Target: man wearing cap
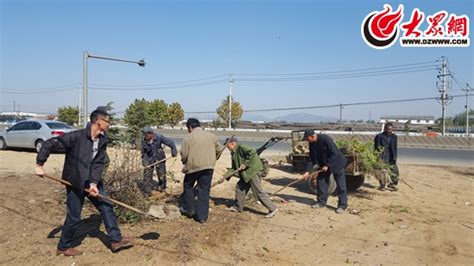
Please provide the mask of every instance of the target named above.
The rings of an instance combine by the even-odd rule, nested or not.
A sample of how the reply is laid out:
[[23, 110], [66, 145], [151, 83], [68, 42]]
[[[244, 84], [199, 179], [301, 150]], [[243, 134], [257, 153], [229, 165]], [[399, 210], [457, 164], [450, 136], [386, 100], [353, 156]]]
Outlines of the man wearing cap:
[[[154, 132], [151, 127], [146, 127], [144, 130], [145, 135], [142, 144], [141, 152], [143, 167], [151, 166], [144, 170], [144, 177], [143, 182], [140, 187], [143, 193], [149, 196], [153, 190], [157, 190], [163, 192], [166, 190], [166, 163], [162, 162], [155, 165], [153, 164], [161, 160], [165, 159], [165, 155], [162, 144], [168, 146], [171, 150], [171, 155], [176, 158], [177, 154], [176, 144], [170, 139], [160, 134]], [[158, 175], [158, 182], [153, 179], [153, 172], [156, 167], [157, 177]]]
[[[209, 210], [210, 191], [213, 173], [215, 164], [220, 155], [222, 150], [217, 137], [213, 134], [202, 129], [198, 120], [194, 118], [189, 118], [186, 123], [186, 126], [189, 134], [183, 139], [181, 147], [181, 159], [184, 166], [182, 171], [185, 175], [183, 185], [184, 190], [183, 194], [184, 202], [184, 214], [202, 224], [206, 223], [208, 218]], [[197, 182], [197, 203], [195, 206], [195, 194], [194, 187]]]
[[333, 140], [328, 136], [324, 134], [315, 134], [314, 130], [310, 129], [305, 130], [303, 140], [307, 140], [309, 143], [310, 155], [307, 166], [307, 169], [303, 176], [306, 180], [309, 176], [309, 173], [314, 165], [318, 165], [321, 171], [317, 177], [317, 203], [312, 206], [314, 208], [321, 208], [326, 207], [328, 196], [329, 179], [331, 172], [334, 176], [334, 178], [337, 185], [338, 205], [335, 213], [342, 214], [347, 207], [347, 193], [345, 171], [345, 167], [347, 162], [341, 151], [338, 150]]
[[231, 168], [224, 176], [226, 176], [240, 168], [238, 175], [240, 179], [236, 184], [235, 197], [236, 204], [228, 208], [229, 211], [242, 212], [244, 207], [246, 196], [250, 189], [256, 197], [269, 211], [265, 218], [272, 218], [278, 210], [276, 206], [271, 200], [267, 193], [264, 192], [261, 186], [261, 178], [259, 174], [263, 168], [261, 161], [255, 149], [245, 144], [240, 144], [235, 136], [226, 140], [227, 147], [231, 152], [231, 157], [232, 161]]

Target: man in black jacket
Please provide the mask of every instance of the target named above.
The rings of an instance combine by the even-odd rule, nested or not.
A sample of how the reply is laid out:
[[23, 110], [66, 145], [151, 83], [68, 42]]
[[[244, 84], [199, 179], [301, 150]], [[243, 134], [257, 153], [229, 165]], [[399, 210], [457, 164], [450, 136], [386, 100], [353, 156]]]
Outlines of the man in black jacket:
[[[74, 234], [81, 221], [81, 213], [86, 195], [91, 202], [99, 211], [103, 219], [109, 237], [111, 242], [111, 250], [115, 252], [132, 246], [131, 242], [131, 238], [122, 237], [111, 203], [97, 198], [97, 194], [107, 195], [101, 179], [106, 154], [107, 140], [105, 133], [109, 128], [110, 118], [106, 111], [98, 108], [90, 114], [90, 124], [84, 129], [78, 130], [68, 133], [61, 137], [53, 138], [45, 141], [36, 159], [36, 163], [35, 174], [41, 177], [45, 175], [43, 166], [52, 152], [62, 151], [66, 152], [62, 176], [62, 179], [70, 182], [73, 187], [67, 187], [67, 214], [66, 219], [62, 228], [62, 234], [57, 247], [57, 255], [74, 256], [83, 254], [82, 252], [73, 247]], [[84, 191], [85, 187], [89, 189], [90, 193], [88, 194]]]
[[345, 168], [347, 161], [340, 150], [338, 150], [333, 140], [329, 136], [322, 134], [315, 134], [314, 130], [306, 129], [304, 135], [303, 140], [307, 140], [309, 142], [310, 156], [307, 166], [307, 170], [303, 176], [306, 180], [309, 176], [309, 171], [317, 164], [322, 172], [317, 177], [317, 203], [311, 207], [318, 208], [326, 207], [328, 196], [329, 179], [331, 172], [334, 176], [334, 178], [337, 185], [338, 205], [335, 213], [342, 214], [347, 207], [347, 192], [346, 183]]
[[[393, 132], [393, 124], [389, 122], [385, 124], [384, 128], [384, 132], [377, 135], [374, 140], [374, 146], [376, 150], [381, 150], [381, 160], [390, 165], [391, 177], [390, 175], [391, 183], [387, 186], [394, 191], [398, 190], [397, 186], [399, 177], [399, 171], [398, 167], [396, 163], [397, 159], [397, 152], [398, 148], [397, 141], [397, 136]], [[386, 184], [381, 181], [379, 189], [384, 190]]]
[[[170, 148], [172, 157], [177, 157], [177, 151], [175, 143], [169, 138], [157, 133], [156, 134], [150, 126], [144, 129], [145, 135], [141, 145], [142, 145], [141, 151], [142, 163], [145, 168], [161, 160], [165, 159], [165, 153], [163, 149], [163, 144]], [[163, 192], [166, 190], [167, 183], [166, 176], [166, 162], [161, 162], [144, 170], [144, 177], [143, 182], [140, 187], [143, 193], [149, 197], [151, 194], [152, 190], [157, 190]], [[153, 178], [153, 171], [155, 167], [159, 181], [157, 183]]]

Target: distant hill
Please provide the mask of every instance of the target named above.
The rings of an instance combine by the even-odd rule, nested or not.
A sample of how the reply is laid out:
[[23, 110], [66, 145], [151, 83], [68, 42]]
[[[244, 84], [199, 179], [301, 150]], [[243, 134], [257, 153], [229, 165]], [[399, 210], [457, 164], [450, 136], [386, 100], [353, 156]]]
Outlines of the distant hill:
[[248, 121], [264, 121], [266, 122], [274, 120], [265, 116], [251, 113], [245, 113], [245, 111], [241, 119], [241, 120]]

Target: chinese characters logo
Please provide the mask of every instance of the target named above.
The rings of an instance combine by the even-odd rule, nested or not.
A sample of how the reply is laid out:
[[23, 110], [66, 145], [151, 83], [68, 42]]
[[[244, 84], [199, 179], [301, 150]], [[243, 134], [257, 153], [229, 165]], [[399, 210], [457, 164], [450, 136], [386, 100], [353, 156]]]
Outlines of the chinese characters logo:
[[[404, 6], [401, 4], [395, 12], [390, 5], [384, 4], [384, 10], [371, 12], [366, 16], [361, 25], [361, 34], [365, 42], [370, 46], [376, 49], [386, 49], [396, 43], [397, 39], [400, 35], [399, 42], [402, 47], [468, 47], [470, 43], [469, 34], [469, 18], [465, 15], [458, 16], [443, 10], [431, 15], [427, 15], [415, 7], [407, 21], [402, 23], [404, 16]], [[423, 22], [427, 22], [424, 27]]]

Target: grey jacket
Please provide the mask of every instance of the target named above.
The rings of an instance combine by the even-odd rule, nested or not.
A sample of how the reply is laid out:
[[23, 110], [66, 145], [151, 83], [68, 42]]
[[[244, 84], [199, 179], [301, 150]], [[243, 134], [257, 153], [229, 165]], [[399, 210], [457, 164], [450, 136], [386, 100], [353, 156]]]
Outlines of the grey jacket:
[[183, 139], [181, 149], [181, 160], [184, 165], [183, 169], [183, 173], [188, 174], [208, 169], [214, 169], [215, 164], [219, 153], [221, 149], [221, 145], [219, 144], [217, 136], [209, 132], [197, 127]]

